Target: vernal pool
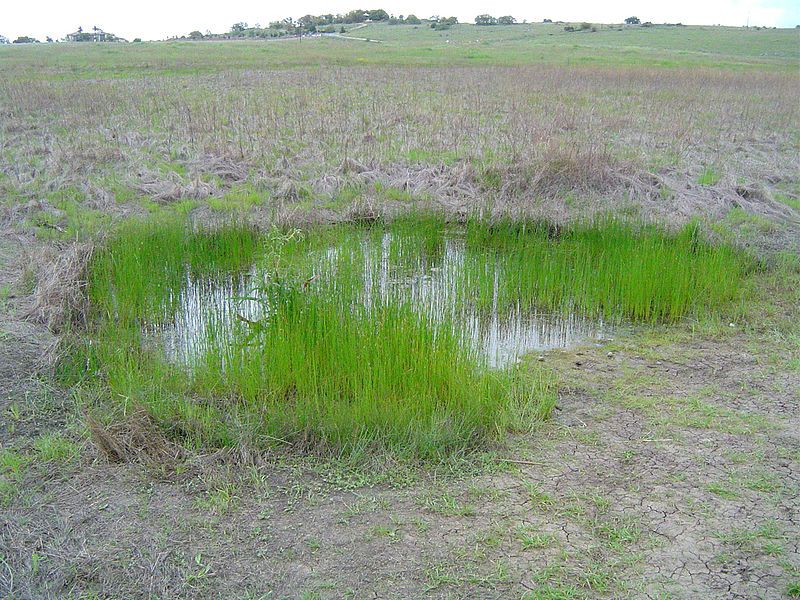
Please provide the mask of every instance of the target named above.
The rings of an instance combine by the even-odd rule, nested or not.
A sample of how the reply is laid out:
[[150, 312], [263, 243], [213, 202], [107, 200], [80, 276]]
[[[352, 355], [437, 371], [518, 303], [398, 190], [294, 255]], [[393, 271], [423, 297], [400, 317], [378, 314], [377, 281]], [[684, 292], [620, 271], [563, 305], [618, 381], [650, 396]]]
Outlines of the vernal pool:
[[146, 326], [147, 338], [161, 346], [170, 360], [190, 367], [214, 346], [243, 339], [253, 324], [267, 322], [276, 292], [290, 284], [305, 294], [316, 294], [323, 300], [361, 310], [368, 316], [372, 310], [389, 305], [407, 306], [436, 327], [446, 327], [456, 333], [477, 359], [491, 367], [502, 367], [514, 363], [527, 353], [575, 346], [593, 340], [609, 339], [620, 325], [585, 316], [574, 310], [542, 311], [515, 295], [509, 269], [516, 268], [506, 255], [471, 247], [463, 233], [452, 231], [432, 236], [425, 233], [355, 229], [320, 239], [288, 239], [280, 244], [280, 252], [268, 254], [244, 272], [221, 274], [215, 277], [186, 275], [183, 284], [168, 303], [170, 314]]
[[745, 296], [752, 263], [732, 248], [704, 243], [696, 226], [669, 233], [652, 226], [609, 220], [566, 226], [524, 221], [467, 219], [459, 224], [422, 215], [386, 223], [344, 224], [298, 231], [275, 228], [266, 233], [237, 224], [210, 229], [182, 220], [130, 222], [92, 259], [88, 291], [92, 309], [89, 336], [65, 365], [84, 378], [84, 368], [94, 368], [113, 392], [103, 396], [142, 404], [159, 421], [202, 446], [219, 447], [240, 443], [359, 455], [377, 449], [397, 451], [408, 457], [437, 458], [500, 441], [507, 432], [526, 432], [550, 414], [557, 397], [557, 373], [538, 363], [516, 362], [524, 353], [571, 345], [621, 332], [625, 324], [655, 324], [730, 314]]

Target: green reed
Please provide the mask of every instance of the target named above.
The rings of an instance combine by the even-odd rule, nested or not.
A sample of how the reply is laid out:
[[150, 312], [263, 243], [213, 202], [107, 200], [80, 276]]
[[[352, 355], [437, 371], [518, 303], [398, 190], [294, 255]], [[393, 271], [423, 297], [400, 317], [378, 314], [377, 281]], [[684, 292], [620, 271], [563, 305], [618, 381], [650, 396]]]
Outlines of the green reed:
[[[518, 307], [565, 313], [576, 312], [614, 321], [655, 322], [726, 315], [737, 310], [747, 291], [747, 275], [754, 265], [737, 251], [705, 242], [694, 225], [672, 234], [654, 227], [608, 220], [559, 228], [545, 223], [473, 220], [458, 228], [435, 216], [364, 227], [344, 225], [301, 233], [273, 232], [263, 237], [246, 227], [236, 225], [201, 231], [180, 220], [128, 223], [91, 264], [89, 294], [95, 313], [86, 363], [104, 378], [112, 397], [124, 410], [136, 403], [147, 407], [159, 422], [189, 443], [213, 446], [247, 443], [262, 447], [275, 445], [307, 451], [351, 454], [375, 450], [428, 459], [500, 443], [507, 431], [528, 430], [548, 415], [555, 401], [554, 379], [537, 364], [488, 369], [485, 359], [465, 339], [458, 325], [460, 310], [468, 306], [488, 312]], [[143, 333], [145, 324], [168, 324], [174, 317], [180, 293], [192, 278], [213, 278], [255, 265], [256, 273], [249, 293], [261, 306], [258, 316], [241, 319], [226, 329], [211, 320], [201, 350], [191, 366], [171, 362]], [[382, 292], [385, 281], [449, 268], [447, 304], [428, 311], [401, 286]], [[452, 267], [454, 248], [460, 262]]]

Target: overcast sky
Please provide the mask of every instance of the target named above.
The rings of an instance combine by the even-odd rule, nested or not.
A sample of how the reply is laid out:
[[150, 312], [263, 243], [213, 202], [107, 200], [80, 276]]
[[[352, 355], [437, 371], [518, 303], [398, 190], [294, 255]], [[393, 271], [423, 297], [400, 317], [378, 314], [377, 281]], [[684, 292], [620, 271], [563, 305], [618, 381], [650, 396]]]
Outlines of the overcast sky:
[[382, 8], [395, 15], [415, 14], [423, 19], [432, 15], [457, 16], [461, 22], [471, 22], [478, 13], [511, 14], [519, 20], [540, 21], [544, 18], [568, 21], [621, 22], [626, 17], [634, 15], [653, 22], [681, 22], [687, 24], [718, 24], [740, 26], [748, 22], [752, 25], [790, 27], [800, 24], [800, 0], [672, 0], [668, 2], [648, 2], [640, 0], [556, 0], [371, 0], [297, 0], [291, 3], [248, 0], [72, 0], [0, 0], [0, 34], [13, 39], [21, 35], [29, 35], [44, 40], [47, 35], [58, 39], [82, 26], [86, 29], [96, 26], [125, 38], [159, 39], [186, 34], [192, 30], [222, 32], [238, 21], [263, 24], [289, 16], [297, 18], [305, 14], [343, 13], [356, 8]]

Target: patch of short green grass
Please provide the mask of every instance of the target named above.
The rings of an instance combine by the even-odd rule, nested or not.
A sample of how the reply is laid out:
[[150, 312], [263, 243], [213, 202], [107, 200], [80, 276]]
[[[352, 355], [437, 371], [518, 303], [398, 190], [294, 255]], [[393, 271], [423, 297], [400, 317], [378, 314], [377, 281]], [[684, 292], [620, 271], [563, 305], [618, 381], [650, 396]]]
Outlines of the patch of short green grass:
[[721, 176], [714, 167], [710, 166], [706, 166], [702, 171], [699, 176], [697, 181], [700, 185], [711, 186], [715, 185], [721, 178]]
[[572, 600], [582, 596], [580, 589], [572, 585], [552, 585], [547, 584], [538, 586], [534, 589], [528, 592], [523, 596], [523, 600]]
[[525, 482], [524, 485], [526, 489], [529, 501], [536, 507], [541, 510], [546, 510], [553, 507], [555, 500], [552, 495], [542, 489], [539, 483], [532, 482]]
[[738, 207], [734, 207], [726, 214], [724, 222], [734, 229], [741, 235], [751, 238], [758, 235], [767, 235], [775, 233], [779, 226], [776, 222], [770, 220], [760, 215], [748, 212], [743, 209]]
[[783, 485], [779, 477], [773, 474], [763, 471], [757, 470], [747, 474], [740, 482], [744, 488], [757, 492], [764, 493], [771, 493], [778, 492], [782, 489]]
[[221, 197], [211, 197], [206, 202], [211, 209], [222, 212], [244, 212], [254, 207], [260, 206], [268, 198], [268, 194], [255, 188], [250, 185], [236, 185]]
[[552, 546], [557, 543], [557, 538], [552, 534], [541, 532], [531, 526], [521, 526], [516, 529], [515, 533], [518, 540], [521, 544], [524, 550], [529, 550], [546, 548]]
[[429, 511], [450, 517], [470, 517], [476, 515], [476, 509], [472, 506], [461, 502], [454, 496], [448, 492], [444, 491], [430, 491], [422, 494], [418, 499], [420, 505]]
[[775, 193], [775, 199], [783, 203], [797, 211], [800, 212], [800, 199], [796, 196], [787, 194], [779, 193]]
[[617, 552], [622, 552], [629, 546], [641, 540], [642, 532], [638, 524], [628, 519], [620, 518], [616, 518], [610, 520], [597, 523], [596, 530], [600, 537], [604, 539], [609, 548]]
[[401, 536], [401, 528], [400, 524], [393, 520], [388, 524], [374, 526], [371, 530], [372, 534], [376, 537], [383, 538], [391, 542], [399, 541]]
[[49, 433], [40, 436], [34, 440], [33, 445], [37, 459], [43, 462], [69, 462], [73, 460], [78, 456], [80, 449], [78, 445], [71, 439], [60, 433]]
[[738, 551], [750, 554], [760, 554], [769, 553], [774, 550], [774, 545], [779, 541], [785, 539], [785, 536], [774, 520], [769, 520], [754, 528], [739, 528], [718, 534], [718, 538], [723, 542], [737, 549]]
[[19, 495], [20, 491], [19, 483], [27, 469], [30, 459], [27, 455], [7, 447], [6, 449], [0, 449], [0, 507], [7, 506]]
[[204, 497], [197, 499], [195, 502], [196, 507], [200, 509], [216, 513], [225, 513], [235, 508], [238, 504], [240, 499], [238, 487], [234, 484], [229, 482], [217, 485], [208, 490]]
[[30, 462], [30, 458], [26, 455], [18, 451], [11, 449], [2, 449], [0, 452], [0, 473], [1, 473], [17, 477], [23, 474], [25, 469]]
[[731, 489], [727, 486], [719, 482], [714, 482], [706, 486], [707, 491], [717, 496], [726, 500], [733, 500], [739, 497], [741, 495], [736, 491]]

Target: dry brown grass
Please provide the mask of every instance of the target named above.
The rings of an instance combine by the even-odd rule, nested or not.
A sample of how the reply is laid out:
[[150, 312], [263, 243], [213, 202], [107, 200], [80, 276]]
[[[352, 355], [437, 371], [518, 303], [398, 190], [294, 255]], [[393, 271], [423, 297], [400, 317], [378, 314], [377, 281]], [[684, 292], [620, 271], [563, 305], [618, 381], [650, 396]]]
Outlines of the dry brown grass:
[[[787, 74], [718, 72], [705, 70], [599, 69], [532, 66], [513, 68], [420, 69], [347, 68], [239, 73], [222, 75], [93, 82], [11, 83], [0, 94], [11, 115], [4, 123], [9, 145], [22, 151], [18, 171], [25, 170], [26, 155], [40, 153], [52, 173], [67, 167], [78, 176], [93, 166], [118, 161], [136, 165], [143, 158], [183, 161], [195, 174], [212, 174], [227, 182], [247, 180], [250, 170], [276, 173], [289, 168], [303, 173], [362, 172], [375, 163], [394, 164], [409, 151], [424, 150], [436, 164], [438, 154], [451, 152], [466, 160], [492, 158], [507, 164], [545, 164], [552, 156], [554, 172], [566, 157], [591, 157], [589, 171], [596, 172], [592, 163], [625, 150], [646, 158], [669, 151], [685, 156], [700, 151], [706, 159], [723, 158], [729, 144], [759, 143], [789, 133], [796, 121], [797, 78]], [[65, 126], [65, 131], [53, 132], [52, 125]]]
[[168, 440], [145, 408], [137, 408], [122, 421], [109, 426], [102, 426], [88, 411], [83, 414], [93, 443], [101, 456], [111, 462], [134, 462], [168, 470], [186, 456], [186, 449]]
[[36, 286], [29, 303], [22, 314], [23, 318], [45, 325], [53, 332], [60, 333], [69, 323], [79, 324], [85, 321], [88, 308], [85, 290], [86, 284], [86, 270], [95, 248], [95, 242], [69, 242], [43, 247], [39, 250], [39, 255], [33, 262], [36, 273]]
[[[217, 200], [217, 211], [232, 190], [259, 197], [256, 219], [337, 220], [351, 213], [395, 211], [392, 202], [421, 203], [456, 214], [478, 211], [525, 213], [561, 221], [609, 210], [632, 210], [649, 219], [678, 224], [698, 215], [716, 223], [735, 207], [775, 223], [775, 246], [800, 248], [800, 214], [774, 197], [777, 192], [794, 194], [799, 183], [796, 149], [800, 79], [790, 72], [620, 67], [561, 67], [534, 65], [521, 67], [402, 68], [366, 67], [276, 70], [93, 81], [26, 81], [17, 77], [0, 90], [4, 116], [0, 126], [0, 189], [9, 199], [4, 210], [9, 224], [29, 226], [27, 203], [47, 201], [57, 208], [62, 190], [73, 189], [85, 197], [84, 206], [120, 217], [142, 208], [141, 201], [163, 204]], [[699, 174], [712, 167], [719, 177], [712, 185], [699, 185]]]
[[156, 173], [149, 172], [140, 174], [137, 181], [132, 185], [141, 193], [155, 202], [164, 204], [186, 199], [200, 200], [208, 198], [219, 193], [218, 189], [212, 184], [203, 181], [197, 176], [189, 182], [176, 173], [172, 173], [162, 176]]

